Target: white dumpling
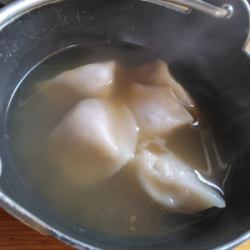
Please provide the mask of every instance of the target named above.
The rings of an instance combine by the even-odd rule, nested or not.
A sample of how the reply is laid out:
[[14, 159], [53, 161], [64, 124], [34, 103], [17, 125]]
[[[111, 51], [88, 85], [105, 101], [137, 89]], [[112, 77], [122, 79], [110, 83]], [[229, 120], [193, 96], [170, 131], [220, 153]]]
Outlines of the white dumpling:
[[166, 63], [160, 60], [156, 60], [158, 61], [154, 61], [147, 63], [146, 63], [136, 68], [131, 72], [130, 72], [132, 80], [138, 83], [148, 85], [163, 86], [167, 86], [171, 87], [175, 94], [181, 102], [185, 105], [189, 107], [193, 107], [194, 103], [192, 99], [185, 89], [183, 88], [181, 84], [176, 81], [170, 73], [168, 66]]
[[127, 102], [134, 115], [141, 133], [145, 137], [164, 135], [168, 133], [172, 130], [178, 127], [194, 123], [193, 122], [193, 118], [189, 112], [183, 104], [179, 102], [172, 90], [172, 89], [166, 86], [147, 86], [139, 84], [132, 84], [128, 92], [127, 98]]
[[143, 188], [150, 196], [155, 201], [169, 210], [174, 212], [195, 213], [212, 207], [225, 208], [225, 202], [221, 195], [213, 188], [199, 180], [193, 169], [184, 162], [177, 158], [174, 154], [167, 152], [160, 154], [155, 154], [147, 150], [142, 150], [141, 154], [138, 154], [133, 163], [139, 182]]
[[105, 97], [110, 95], [112, 88], [114, 84], [115, 70], [116, 65], [115, 61], [109, 61], [103, 62], [90, 64], [79, 67], [78, 68], [66, 71], [56, 76], [52, 79], [41, 83], [38, 86], [40, 91], [42, 91], [49, 100], [51, 102], [56, 105], [60, 105], [62, 108], [66, 108], [70, 107], [81, 99], [86, 98]]
[[124, 104], [118, 103], [111, 101], [99, 99], [87, 99], [79, 103], [73, 110], [69, 112], [52, 132], [50, 140], [51, 146], [51, 155], [55, 155], [56, 159], [65, 171], [66, 176], [72, 179], [74, 183], [81, 185], [91, 185], [109, 178], [122, 168], [127, 162], [133, 158], [137, 142], [137, 129], [135, 121], [132, 114]]

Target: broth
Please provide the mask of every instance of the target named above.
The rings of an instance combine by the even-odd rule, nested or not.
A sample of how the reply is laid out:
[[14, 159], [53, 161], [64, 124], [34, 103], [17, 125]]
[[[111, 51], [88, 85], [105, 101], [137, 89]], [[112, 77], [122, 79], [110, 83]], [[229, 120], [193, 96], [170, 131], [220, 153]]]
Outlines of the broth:
[[[61, 52], [50, 57], [33, 69], [24, 79], [21, 83], [12, 101], [9, 116], [11, 127], [11, 138], [13, 151], [21, 173], [30, 184], [43, 199], [61, 215], [74, 224], [91, 229], [119, 235], [133, 236], [161, 235], [181, 228], [197, 222], [205, 218], [199, 214], [195, 215], [177, 215], [172, 214], [148, 196], [137, 182], [134, 177], [126, 167], [106, 181], [98, 185], [87, 187], [78, 187], [71, 184], [62, 173], [59, 166], [54, 165], [48, 156], [47, 148], [48, 136], [57, 123], [61, 120], [63, 114], [59, 111], [60, 107], [50, 105], [36, 86], [44, 80], [50, 79], [59, 73], [83, 65], [104, 60], [115, 59], [123, 61], [126, 65], [129, 61], [132, 68], [131, 61], [136, 64], [152, 59], [152, 55], [145, 53], [144, 49], [124, 45], [114, 46], [100, 46], [89, 47], [75, 47]], [[196, 123], [191, 126], [186, 126], [174, 131], [167, 140], [170, 150], [177, 153], [179, 157], [190, 164], [199, 174], [199, 178], [215, 187], [222, 193], [221, 185], [225, 172], [222, 168], [219, 155], [215, 153], [215, 145], [210, 132], [209, 127], [202, 115], [198, 113]], [[116, 89], [118, 96], [124, 94], [124, 86]]]

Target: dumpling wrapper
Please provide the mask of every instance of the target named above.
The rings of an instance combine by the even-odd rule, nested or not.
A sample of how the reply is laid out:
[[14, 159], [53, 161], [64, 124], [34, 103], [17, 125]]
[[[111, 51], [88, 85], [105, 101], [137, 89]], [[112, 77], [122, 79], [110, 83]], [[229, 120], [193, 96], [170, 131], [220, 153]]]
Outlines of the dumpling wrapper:
[[161, 154], [155, 154], [147, 150], [142, 150], [140, 154], [138, 154], [133, 162], [133, 165], [136, 170], [136, 174], [142, 187], [149, 195], [152, 199], [172, 212], [195, 213], [212, 207], [225, 208], [225, 202], [221, 195], [213, 188], [199, 180], [193, 169], [170, 152]]
[[50, 139], [50, 147], [51, 155], [53, 155], [66, 174], [72, 181], [78, 185], [92, 185], [107, 179], [117, 172], [130, 160], [134, 157], [137, 141], [137, 136], [138, 130], [132, 114], [124, 104], [118, 103], [114, 103], [111, 101], [99, 99], [87, 99], [79, 103], [73, 110], [69, 112], [52, 132]]
[[147, 86], [139, 84], [132, 84], [128, 92], [127, 97], [127, 102], [130, 108], [134, 115], [143, 138], [144, 137], [148, 137], [164, 135], [168, 133], [172, 130], [177, 128], [181, 126], [192, 124], [194, 120], [192, 116], [183, 104], [179, 102], [172, 90], [172, 89], [166, 86]]
[[49, 101], [53, 104], [59, 106], [63, 110], [70, 108], [80, 100], [86, 98], [106, 97], [109, 96], [112, 90], [114, 82], [116, 62], [114, 61], [108, 61], [106, 62], [94, 63], [82, 66], [75, 69], [70, 70], [63, 72], [52, 79], [41, 83], [38, 86], [39, 89]]
[[142, 84], [146, 85], [157, 86], [169, 86], [173, 91], [178, 98], [184, 105], [188, 107], [192, 107], [194, 106], [194, 102], [190, 96], [180, 83], [177, 82], [170, 73], [168, 65], [163, 61], [162, 60], [158, 60], [152, 62], [146, 63], [136, 68], [130, 72], [132, 81]]

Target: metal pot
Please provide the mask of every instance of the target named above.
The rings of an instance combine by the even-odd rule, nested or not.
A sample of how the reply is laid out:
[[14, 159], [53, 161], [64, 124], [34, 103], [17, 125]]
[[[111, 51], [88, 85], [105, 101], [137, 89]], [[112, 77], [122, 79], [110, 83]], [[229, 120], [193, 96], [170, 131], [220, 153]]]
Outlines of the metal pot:
[[[170, 249], [230, 249], [250, 237], [250, 167], [250, 61], [246, 54], [249, 41], [249, 5], [247, 0], [208, 0], [206, 4], [200, 0], [72, 0], [19, 0], [0, 11], [0, 205], [16, 217], [40, 232], [51, 235], [77, 248], [102, 249], [141, 249], [145, 250]], [[16, 166], [9, 142], [11, 137], [8, 129], [7, 114], [9, 102], [20, 81], [32, 68], [49, 55], [68, 47], [78, 44], [100, 43], [113, 43], [124, 42], [151, 49], [156, 57], [159, 56], [169, 62], [171, 70], [178, 80], [186, 87], [210, 121], [224, 157], [232, 166], [226, 186], [226, 194], [227, 208], [213, 214], [210, 219], [180, 231], [164, 236], [135, 239], [113, 236], [82, 229], [75, 225], [69, 224], [42, 201], [36, 193], [30, 189]]]

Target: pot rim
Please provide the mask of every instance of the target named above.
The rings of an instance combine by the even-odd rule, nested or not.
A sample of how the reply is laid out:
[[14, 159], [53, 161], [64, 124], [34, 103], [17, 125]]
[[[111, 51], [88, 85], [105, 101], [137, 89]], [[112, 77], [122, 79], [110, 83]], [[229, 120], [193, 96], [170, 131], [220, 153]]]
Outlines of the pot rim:
[[[19, 220], [30, 227], [44, 235], [50, 235], [66, 244], [78, 249], [91, 250], [98, 250], [99, 248], [94, 247], [68, 236], [44, 222], [34, 215], [18, 204], [4, 193], [0, 187], [0, 207]], [[0, 10], [0, 33], [7, 26], [16, 20], [20, 17], [34, 10], [49, 4], [52, 4], [64, 1], [66, 0], [18, 0], [10, 4]], [[235, 239], [223, 245], [216, 248], [218, 250], [226, 250], [233, 249], [247, 240], [250, 239], [250, 230], [249, 230]], [[241, 0], [246, 8], [248, 12], [249, 16], [249, 26], [248, 35], [244, 46], [243, 51], [249, 55], [250, 55], [250, 40], [250, 3], [246, 0]], [[2, 166], [0, 157], [0, 178]]]
[[[21, 16], [33, 10], [49, 4], [60, 2], [65, 0], [16, 0], [16, 1], [8, 5], [0, 10], [0, 32], [6, 26], [17, 19]], [[249, 28], [247, 32], [247, 36], [245, 44], [243, 46], [243, 52], [250, 56], [250, 3], [246, 0], [240, 0], [244, 5], [248, 13], [249, 19]], [[138, 1], [142, 1], [144, 0], [140, 0]]]

